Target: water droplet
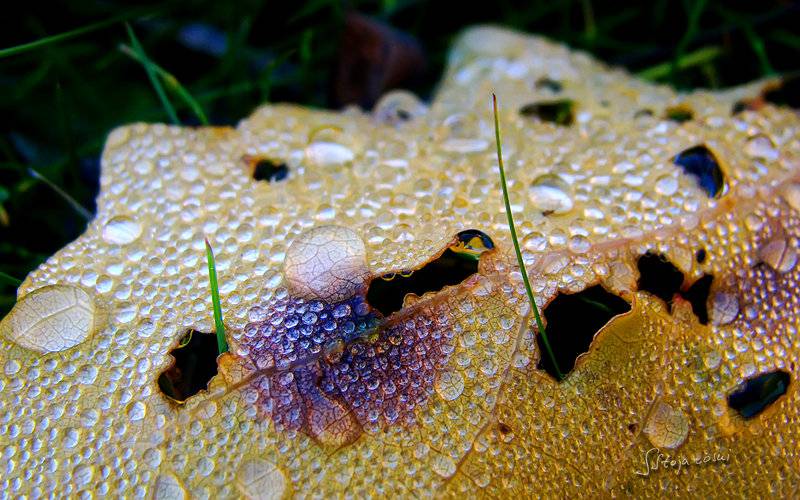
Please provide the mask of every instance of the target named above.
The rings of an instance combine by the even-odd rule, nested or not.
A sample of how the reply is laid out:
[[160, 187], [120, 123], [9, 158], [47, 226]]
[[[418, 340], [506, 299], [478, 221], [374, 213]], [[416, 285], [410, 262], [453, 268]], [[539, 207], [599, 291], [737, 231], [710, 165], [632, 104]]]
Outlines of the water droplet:
[[770, 241], [760, 248], [758, 254], [761, 261], [780, 273], [786, 273], [792, 270], [796, 264], [798, 259], [797, 251], [789, 244], [785, 238], [778, 237]]
[[800, 212], [800, 184], [796, 183], [791, 183], [784, 187], [782, 194], [782, 196], [786, 201], [789, 205], [793, 209]]
[[305, 152], [307, 160], [311, 163], [322, 167], [338, 165], [352, 161], [356, 155], [347, 147], [337, 143], [321, 141], [322, 142], [315, 142], [306, 147]]
[[678, 179], [672, 175], [665, 175], [660, 177], [656, 180], [655, 187], [656, 192], [664, 196], [672, 196], [678, 191], [679, 185]]
[[377, 122], [393, 125], [398, 125], [424, 115], [427, 113], [427, 106], [413, 93], [403, 90], [395, 90], [387, 93], [376, 103], [373, 112], [373, 116]]
[[285, 496], [287, 488], [287, 480], [285, 474], [273, 463], [260, 458], [255, 458], [244, 461], [236, 471], [235, 484], [237, 489], [245, 498], [252, 499], [266, 500], [279, 499]]
[[456, 471], [456, 465], [454, 461], [450, 458], [444, 455], [435, 455], [431, 461], [431, 465], [434, 471], [439, 475], [444, 478], [448, 478], [454, 475]]
[[137, 421], [141, 420], [145, 417], [147, 408], [143, 402], [139, 401], [135, 401], [128, 405], [127, 412], [128, 418], [132, 421]]
[[739, 302], [737, 296], [731, 293], [722, 292], [715, 293], [710, 302], [710, 308], [709, 315], [713, 325], [725, 325], [733, 322], [739, 313]]
[[287, 251], [284, 263], [284, 274], [292, 293], [297, 297], [311, 299], [319, 299], [331, 302], [338, 302], [350, 297], [359, 289], [365, 285], [369, 275], [366, 259], [366, 250], [363, 240], [352, 229], [336, 226], [322, 226], [304, 233], [294, 240]]
[[673, 407], [666, 403], [659, 401], [652, 410], [643, 431], [653, 445], [659, 448], [663, 448], [674, 449], [681, 445], [685, 440], [688, 434], [689, 428], [689, 421], [681, 410]]
[[452, 401], [460, 397], [464, 389], [464, 381], [463, 377], [459, 372], [449, 371], [438, 372], [434, 385], [436, 391], [443, 400]]
[[112, 244], [124, 245], [133, 242], [141, 235], [142, 227], [139, 223], [128, 217], [122, 216], [110, 218], [103, 228], [102, 232], [102, 236], [105, 241]]
[[568, 246], [569, 250], [575, 253], [579, 254], [588, 252], [591, 248], [591, 244], [589, 240], [585, 237], [580, 235], [576, 235], [569, 239]]
[[559, 177], [554, 175], [543, 175], [533, 181], [529, 189], [529, 196], [535, 208], [546, 214], [552, 213], [559, 214], [567, 213], [573, 208], [574, 204], [569, 185]]
[[12, 341], [25, 348], [42, 353], [47, 353], [66, 350], [83, 342], [90, 336], [94, 328], [95, 308], [92, 298], [82, 289], [69, 285], [51, 285], [32, 291], [21, 298], [0, 325], [0, 330]]
[[442, 142], [441, 149], [447, 152], [465, 154], [481, 152], [486, 150], [489, 146], [489, 142], [483, 139], [453, 138]]
[[773, 161], [777, 159], [779, 155], [779, 151], [774, 146], [771, 140], [767, 136], [760, 134], [749, 139], [745, 147], [745, 152], [750, 156]]
[[156, 479], [153, 494], [154, 500], [183, 500], [187, 498], [186, 492], [183, 486], [176, 476], [170, 473], [161, 473]]

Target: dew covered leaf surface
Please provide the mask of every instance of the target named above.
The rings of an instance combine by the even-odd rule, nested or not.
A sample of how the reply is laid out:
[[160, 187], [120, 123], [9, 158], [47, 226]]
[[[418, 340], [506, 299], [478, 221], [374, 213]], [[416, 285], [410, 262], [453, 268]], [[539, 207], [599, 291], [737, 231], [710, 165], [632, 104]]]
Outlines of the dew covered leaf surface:
[[[8, 462], [0, 486], [8, 495], [82, 494], [205, 498], [313, 496], [647, 496], [684, 494], [796, 496], [800, 483], [798, 373], [800, 194], [800, 118], [791, 107], [768, 104], [731, 115], [732, 104], [757, 97], [766, 81], [721, 92], [678, 95], [542, 39], [487, 27], [466, 31], [453, 48], [443, 83], [429, 107], [406, 93], [385, 97], [372, 115], [355, 110], [334, 113], [286, 105], [264, 105], [234, 128], [190, 128], [135, 124], [111, 131], [104, 152], [98, 214], [85, 233], [26, 278], [16, 307], [0, 324], [0, 445]], [[490, 93], [499, 95], [511, 202], [535, 295], [542, 311], [560, 294], [574, 294], [598, 285], [630, 304], [630, 311], [611, 317], [561, 383], [537, 367], [541, 358], [506, 223], [494, 156]], [[163, 396], [156, 381], [173, 360], [169, 353], [188, 331], [213, 331], [211, 298], [204, 260], [204, 236], [214, 248], [229, 350], [206, 389], [178, 404]], [[456, 284], [405, 298], [402, 309], [386, 318], [365, 299], [369, 281], [391, 273], [410, 273], [443, 254], [462, 230], [477, 229], [492, 239], [494, 248], [480, 255], [478, 271]], [[683, 287], [665, 298], [638, 288], [640, 257], [662, 255], [684, 278]], [[701, 144], [712, 153], [726, 186], [716, 197], [672, 161], [677, 155]], [[787, 373], [789, 382], [766, 394], [757, 414], [746, 419], [728, 403], [730, 394], [761, 374]], [[692, 460], [717, 453], [730, 460], [641, 475], [647, 451], [654, 448]], [[532, 119], [519, 113], [526, 104], [556, 99], [572, 103], [570, 123]], [[267, 158], [287, 168], [288, 176], [255, 181], [252, 158]], [[711, 275], [703, 325], [690, 285]], [[680, 122], [664, 118], [675, 106], [693, 110], [691, 119]], [[412, 111], [405, 120], [391, 119], [399, 103]]]

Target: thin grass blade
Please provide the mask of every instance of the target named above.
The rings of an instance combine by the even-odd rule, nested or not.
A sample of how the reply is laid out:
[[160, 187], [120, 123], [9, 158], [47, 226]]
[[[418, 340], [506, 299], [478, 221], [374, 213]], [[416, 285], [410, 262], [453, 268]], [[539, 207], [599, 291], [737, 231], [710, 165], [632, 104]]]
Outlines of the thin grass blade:
[[536, 303], [533, 294], [521, 252], [516, 231], [510, 204], [504, 166], [502, 158], [501, 141], [499, 124], [497, 99], [494, 93], [492, 95], [493, 103], [495, 134], [496, 144], [502, 191], [509, 228], [518, 263], [526, 291], [537, 325], [538, 331], [560, 381], [564, 378], [551, 347]]
[[37, 180], [42, 182], [51, 188], [69, 204], [77, 212], [88, 221], [92, 220], [93, 215], [84, 207], [65, 191], [33, 168], [29, 166], [28, 171], [29, 175]]
[[22, 284], [22, 281], [4, 272], [0, 271], [0, 282], [4, 282], [10, 285], [14, 286], [18, 286]]
[[153, 63], [147, 56], [144, 50], [130, 25], [125, 22], [125, 26], [129, 36], [133, 50], [137, 55], [139, 61], [145, 69], [149, 79], [170, 120], [176, 125], [180, 124], [176, 111], [169, 100], [156, 74]]
[[215, 262], [213, 251], [207, 237], [205, 240], [208, 269], [211, 290], [215, 328], [218, 346], [218, 351], [220, 355], [228, 351], [228, 347], [225, 336], [225, 330], [222, 315]]
[[192, 111], [202, 125], [208, 125], [209, 121], [200, 104], [179, 81], [175, 76], [151, 60], [143, 60], [139, 54], [132, 48], [124, 44], [120, 46], [120, 51], [143, 65], [150, 64], [152, 68], [155, 72], [164, 82]]
[[[684, 55], [677, 60], [676, 67], [677, 70], [684, 70], [696, 66], [705, 64], [713, 60], [722, 55], [723, 51], [720, 47], [712, 46], [704, 47], [690, 53]], [[673, 67], [673, 62], [670, 61], [647, 68], [637, 73], [640, 78], [651, 80], [657, 80], [669, 77]]]

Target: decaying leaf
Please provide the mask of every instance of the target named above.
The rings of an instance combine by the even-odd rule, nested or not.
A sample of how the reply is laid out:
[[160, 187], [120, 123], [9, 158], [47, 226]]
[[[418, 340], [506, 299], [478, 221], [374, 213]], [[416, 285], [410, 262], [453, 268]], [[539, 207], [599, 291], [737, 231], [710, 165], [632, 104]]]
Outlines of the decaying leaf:
[[[113, 130], [106, 144], [97, 216], [84, 235], [42, 264], [20, 287], [18, 304], [2, 322], [0, 443], [7, 461], [1, 489], [9, 495], [83, 494], [207, 498], [307, 496], [545, 496], [768, 495], [789, 498], [798, 494], [798, 366], [800, 207], [800, 120], [795, 109], [769, 104], [732, 114], [735, 103], [758, 96], [764, 81], [720, 93], [700, 91], [680, 96], [541, 39], [492, 28], [475, 28], [457, 41], [442, 85], [430, 108], [407, 101], [403, 120], [379, 105], [372, 115], [350, 110], [340, 114], [286, 105], [265, 105], [234, 129], [136, 124]], [[535, 294], [544, 313], [559, 294], [573, 294], [575, 317], [561, 317], [571, 328], [547, 327], [550, 338], [579, 334], [589, 307], [608, 311], [601, 298], [613, 293], [630, 305], [600, 329], [562, 382], [537, 367], [541, 356], [509, 238], [492, 146], [490, 93], [499, 95], [511, 201]], [[157, 382], [186, 331], [212, 332], [211, 296], [203, 258], [205, 235], [214, 247], [229, 348], [207, 388], [179, 403], [163, 395]], [[572, 102], [570, 122], [539, 119], [519, 112], [556, 99]], [[285, 167], [281, 176], [253, 179], [253, 164], [263, 160]], [[653, 467], [653, 449], [686, 465]], [[665, 117], [674, 107], [690, 110], [691, 118], [680, 122]], [[595, 296], [575, 295], [600, 284]]]

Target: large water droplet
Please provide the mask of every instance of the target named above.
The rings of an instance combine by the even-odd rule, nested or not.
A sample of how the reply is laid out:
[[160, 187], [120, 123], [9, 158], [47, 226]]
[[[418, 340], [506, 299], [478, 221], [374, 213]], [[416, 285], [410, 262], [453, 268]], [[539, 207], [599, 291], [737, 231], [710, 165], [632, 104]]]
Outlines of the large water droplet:
[[712, 297], [709, 304], [710, 305], [709, 316], [713, 325], [725, 325], [734, 321], [738, 314], [740, 309], [738, 298], [735, 294], [724, 292], [717, 292]]
[[666, 403], [659, 401], [652, 410], [643, 431], [654, 446], [662, 448], [674, 449], [681, 445], [685, 440], [688, 434], [689, 428], [689, 423], [687, 418], [681, 410], [673, 407]]
[[543, 175], [533, 181], [529, 189], [529, 196], [535, 208], [547, 215], [551, 213], [560, 214], [567, 213], [573, 208], [574, 204], [569, 185], [559, 177], [554, 175]]
[[286, 496], [287, 484], [286, 474], [273, 463], [260, 458], [254, 458], [245, 461], [241, 464], [236, 473], [235, 480], [235, 484], [238, 491], [246, 498], [250, 499], [267, 500], [280, 499]]
[[347, 147], [337, 143], [321, 141], [322, 142], [315, 142], [306, 147], [305, 154], [308, 161], [312, 164], [324, 167], [343, 164], [352, 161], [356, 155]]
[[157, 478], [153, 490], [153, 496], [154, 500], [183, 500], [187, 498], [186, 492], [183, 486], [177, 477], [170, 473], [162, 473]]
[[785, 238], [778, 237], [771, 240], [761, 247], [758, 254], [760, 260], [778, 272], [783, 273], [791, 271], [797, 263], [798, 257], [797, 251], [791, 246]]
[[432, 458], [431, 462], [431, 466], [435, 473], [436, 473], [442, 477], [447, 478], [451, 477], [456, 471], [456, 465], [454, 461], [450, 458], [444, 455], [437, 455]]
[[70, 285], [50, 285], [33, 291], [22, 297], [0, 324], [0, 331], [10, 340], [25, 348], [42, 353], [47, 353], [66, 350], [85, 341], [93, 332], [95, 320], [95, 307], [91, 296], [81, 289]]
[[745, 151], [749, 156], [763, 159], [773, 161], [777, 159], [779, 155], [779, 151], [775, 147], [770, 139], [766, 135], [759, 134], [749, 139], [745, 147]]
[[287, 251], [284, 263], [284, 275], [294, 296], [310, 299], [319, 299], [331, 302], [337, 302], [350, 297], [360, 288], [366, 284], [369, 274], [366, 258], [366, 250], [363, 240], [352, 229], [335, 226], [322, 226], [304, 233], [294, 240]]
[[463, 377], [459, 372], [449, 371], [443, 371], [438, 373], [434, 383], [434, 387], [439, 396], [446, 401], [452, 401], [460, 397], [464, 389], [464, 381]]
[[117, 244], [121, 245], [130, 243], [134, 241], [141, 235], [142, 229], [141, 225], [137, 221], [125, 216], [118, 216], [110, 219], [103, 228], [102, 232], [102, 236], [105, 241], [112, 244]]
[[441, 147], [444, 151], [452, 153], [458, 153], [465, 154], [481, 152], [486, 150], [489, 146], [489, 142], [483, 139], [454, 138], [446, 140], [442, 143]]
[[378, 122], [393, 125], [398, 125], [410, 121], [427, 113], [427, 106], [413, 93], [403, 90], [395, 90], [387, 93], [377, 102], [373, 110], [373, 116]]
[[800, 212], [800, 183], [790, 183], [784, 187], [782, 192], [782, 196], [790, 206], [796, 211]]

